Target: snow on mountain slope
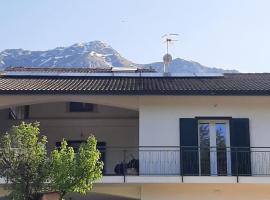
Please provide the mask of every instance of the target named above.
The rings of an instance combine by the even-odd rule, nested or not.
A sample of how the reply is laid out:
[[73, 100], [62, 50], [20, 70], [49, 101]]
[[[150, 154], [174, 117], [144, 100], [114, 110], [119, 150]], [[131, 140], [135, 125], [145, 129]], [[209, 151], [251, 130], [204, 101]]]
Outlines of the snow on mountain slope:
[[[173, 59], [169, 67], [169, 71], [176, 73], [236, 73], [239, 71], [235, 70], [230, 70], [218, 68], [213, 68], [201, 65], [200, 63], [192, 61], [186, 60], [179, 58], [175, 58], [177, 59]], [[147, 64], [144, 66], [148, 67], [152, 66], [156, 71], [162, 72], [163, 70], [164, 65], [163, 62], [154, 62], [156, 63]]]
[[[96, 68], [113, 67], [128, 67], [132, 66], [143, 67], [151, 67], [162, 73], [163, 67], [163, 63], [161, 62], [152, 63], [143, 65], [134, 63], [128, 60], [122, 56], [115, 50], [107, 44], [100, 41], [93, 41], [86, 43], [77, 43], [67, 47], [58, 47], [54, 49], [45, 51], [32, 51], [20, 49], [8, 49], [0, 52], [0, 70], [11, 66], [15, 67], [19, 66], [26, 67], [92, 67]], [[189, 72], [193, 73], [206, 72], [238, 72], [235, 70], [225, 70], [218, 68], [212, 68], [204, 66], [196, 62], [184, 60], [179, 58], [174, 59], [170, 66], [170, 72]]]

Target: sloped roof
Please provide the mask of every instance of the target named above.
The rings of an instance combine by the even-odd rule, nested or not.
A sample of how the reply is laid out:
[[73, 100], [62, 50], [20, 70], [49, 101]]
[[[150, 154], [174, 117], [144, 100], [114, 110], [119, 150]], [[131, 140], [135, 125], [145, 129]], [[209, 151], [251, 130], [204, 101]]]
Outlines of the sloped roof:
[[100, 95], [259, 95], [270, 95], [270, 73], [237, 73], [235, 74], [224, 74], [224, 76], [210, 77], [154, 77], [110, 76], [14, 76], [4, 75], [0, 76], [0, 94], [77, 94]]

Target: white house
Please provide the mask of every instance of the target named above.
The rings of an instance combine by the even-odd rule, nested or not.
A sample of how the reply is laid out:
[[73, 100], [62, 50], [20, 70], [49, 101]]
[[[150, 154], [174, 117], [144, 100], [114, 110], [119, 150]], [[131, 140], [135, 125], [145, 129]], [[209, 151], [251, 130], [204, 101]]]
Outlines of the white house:
[[[0, 132], [3, 133], [13, 125], [23, 121], [39, 121], [41, 125], [41, 133], [48, 137], [48, 146], [50, 150], [58, 146], [62, 138], [66, 138], [72, 146], [76, 147], [92, 133], [97, 137], [105, 166], [103, 179], [95, 185], [95, 189], [85, 197], [71, 195], [71, 199], [116, 199], [171, 200], [197, 199], [264, 200], [270, 199], [270, 134], [268, 126], [270, 125], [270, 74], [264, 73], [246, 74], [242, 73], [232, 74], [161, 74], [144, 71], [124, 72], [113, 72], [106, 70], [55, 69], [44, 69], [12, 68], [0, 74]], [[4, 195], [4, 191], [0, 188], [0, 194]]]

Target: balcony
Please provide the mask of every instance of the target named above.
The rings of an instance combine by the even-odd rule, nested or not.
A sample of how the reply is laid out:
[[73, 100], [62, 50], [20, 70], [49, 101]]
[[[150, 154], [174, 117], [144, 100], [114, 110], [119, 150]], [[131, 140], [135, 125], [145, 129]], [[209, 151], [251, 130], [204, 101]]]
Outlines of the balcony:
[[270, 147], [262, 147], [222, 148], [218, 149], [215, 147], [208, 148], [192, 147], [144, 147], [131, 147], [127, 148], [117, 147], [107, 147], [100, 150], [103, 156], [104, 165], [104, 176], [115, 176], [127, 178], [144, 177], [142, 178], [158, 177], [160, 178], [165, 177], [170, 179], [177, 178], [179, 182], [183, 182], [189, 178], [193, 180], [197, 177], [208, 178], [207, 180], [217, 178], [227, 180], [234, 182], [239, 182], [239, 180], [250, 180], [251, 177], [256, 177], [261, 178], [270, 176]]
[[[99, 183], [270, 183], [270, 147], [256, 147], [228, 148], [218, 149], [214, 147], [209, 148], [191, 147], [148, 147], [144, 146], [136, 147], [103, 147], [97, 147], [101, 153], [101, 159], [104, 163], [103, 178]], [[0, 184], [4, 182], [0, 177]]]

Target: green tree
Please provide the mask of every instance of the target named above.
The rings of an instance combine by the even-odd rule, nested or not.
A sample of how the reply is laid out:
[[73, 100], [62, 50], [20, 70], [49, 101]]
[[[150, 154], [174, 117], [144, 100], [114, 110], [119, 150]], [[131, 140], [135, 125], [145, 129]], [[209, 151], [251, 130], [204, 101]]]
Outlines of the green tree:
[[80, 146], [77, 153], [75, 153], [73, 148], [68, 146], [66, 141], [64, 139], [59, 150], [54, 150], [51, 156], [50, 179], [50, 186], [52, 191], [59, 192], [61, 200], [68, 192], [77, 192], [83, 194], [92, 189], [93, 183], [102, 177], [102, 172], [103, 164], [100, 160], [100, 152], [96, 148], [97, 142], [94, 136], [90, 136], [87, 141]]
[[23, 200], [33, 200], [38, 198], [38, 194], [45, 189], [44, 184], [48, 177], [48, 171], [46, 167], [47, 161], [48, 163], [46, 146], [47, 140], [45, 136], [39, 137], [39, 123], [31, 123], [27, 124], [23, 122], [18, 126], [13, 126], [12, 129], [1, 137], [0, 148], [0, 176], [5, 178], [8, 184], [7, 185], [8, 189], [12, 191], [9, 196], [10, 199]]
[[79, 147], [78, 153], [75, 153], [73, 148], [68, 146], [66, 141], [64, 139], [59, 150], [54, 150], [49, 157], [46, 148], [47, 140], [45, 136], [39, 136], [40, 132], [39, 123], [30, 123], [28, 124], [23, 122], [17, 126], [13, 126], [11, 130], [3, 135], [0, 139], [0, 177], [5, 177], [7, 184], [7, 189], [11, 191], [8, 199], [15, 200], [34, 200], [39, 199], [40, 194], [48, 192], [59, 192], [61, 199], [69, 192], [76, 192], [85, 194], [89, 190], [91, 190], [94, 182], [102, 177], [102, 172], [103, 164], [100, 160], [100, 153], [96, 148], [97, 142], [94, 136], [90, 136], [86, 142]]

